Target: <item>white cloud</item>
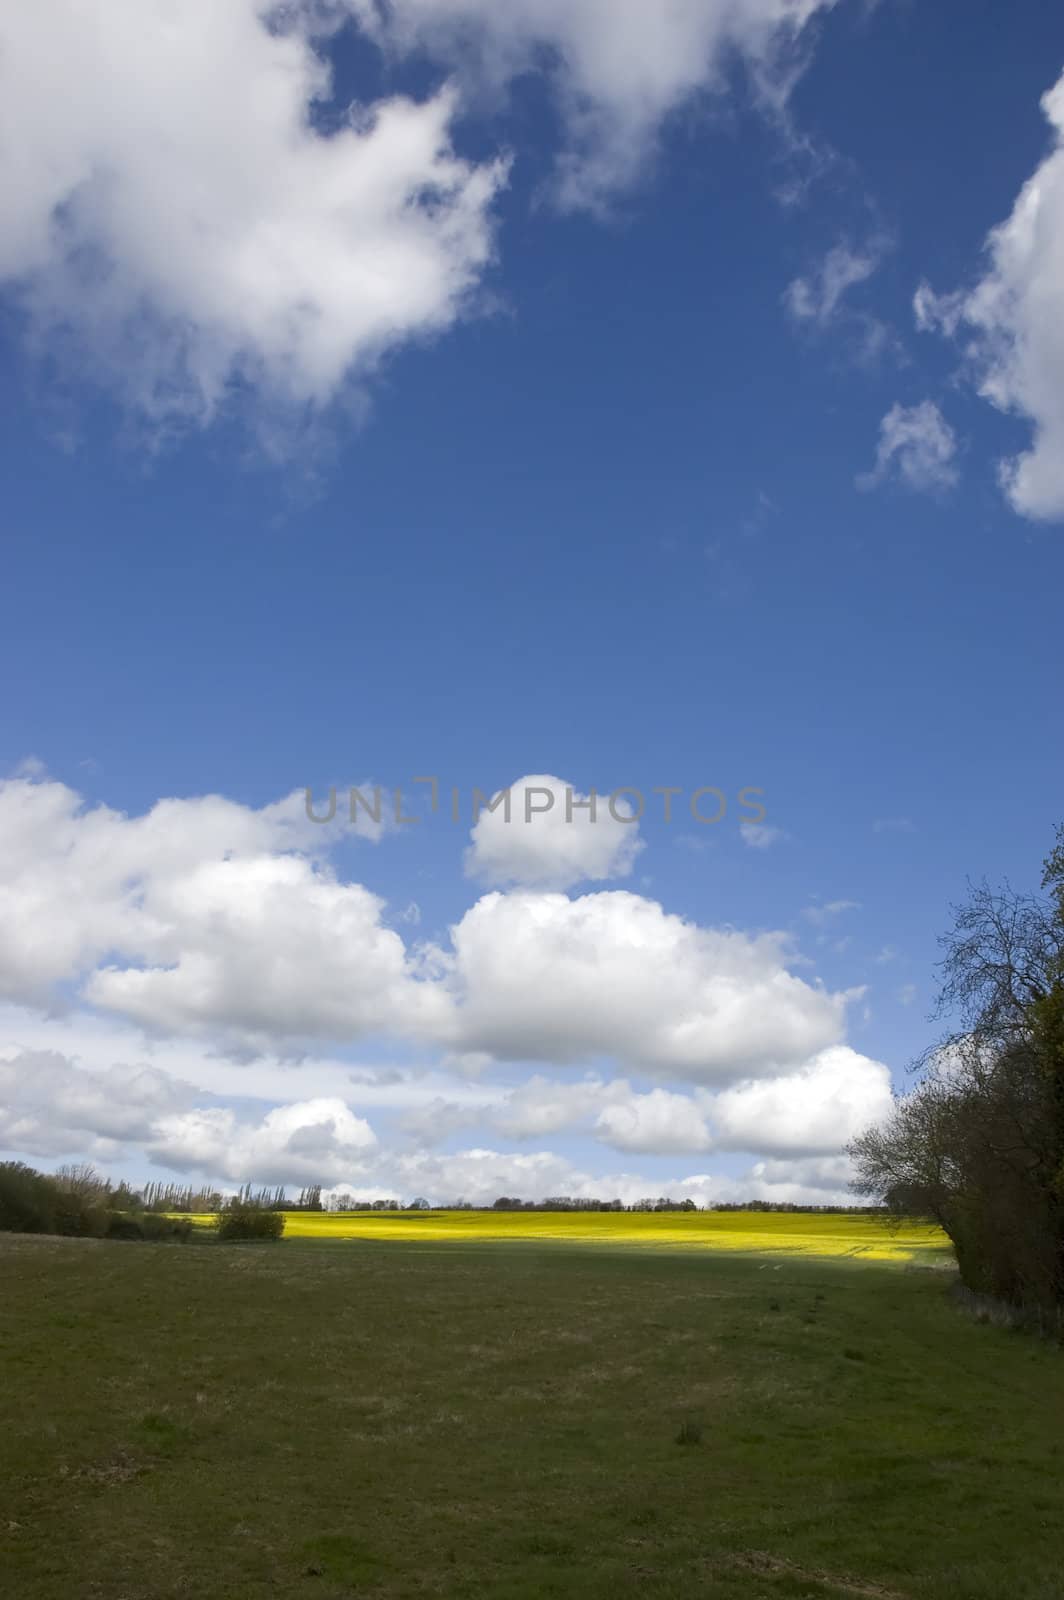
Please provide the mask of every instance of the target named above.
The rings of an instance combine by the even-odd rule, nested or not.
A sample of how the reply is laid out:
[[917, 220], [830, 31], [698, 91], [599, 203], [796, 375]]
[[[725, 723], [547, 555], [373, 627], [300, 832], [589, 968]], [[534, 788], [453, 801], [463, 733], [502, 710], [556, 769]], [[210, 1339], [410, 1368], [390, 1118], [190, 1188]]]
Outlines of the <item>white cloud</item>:
[[158, 802], [145, 816], [129, 818], [102, 805], [85, 810], [77, 793], [58, 783], [14, 779], [0, 784], [0, 996], [29, 1003], [48, 1001], [58, 984], [82, 982], [91, 1002], [160, 1030], [209, 1033], [253, 1049], [301, 1037], [346, 1039], [403, 1021], [415, 1027], [447, 1009], [445, 997], [430, 985], [416, 983], [401, 936], [382, 925], [383, 902], [360, 885], [338, 882], [321, 855], [337, 837], [307, 821], [301, 795], [256, 811], [215, 796]]
[[919, 492], [941, 492], [954, 486], [959, 478], [955, 464], [957, 439], [954, 431], [933, 402], [925, 400], [908, 408], [896, 403], [882, 419], [876, 462], [872, 471], [857, 478], [859, 488], [872, 488], [893, 474], [909, 489]]
[[1064, 518], [1064, 73], [1040, 103], [1054, 133], [1051, 150], [1022, 189], [1010, 217], [990, 233], [986, 248], [990, 266], [973, 289], [939, 296], [923, 283], [914, 302], [919, 326], [953, 335], [963, 327], [971, 334], [967, 353], [977, 372], [981, 394], [996, 406], [1029, 419], [1035, 432], [1031, 448], [1004, 465], [1001, 478], [1013, 507], [1031, 518]]
[[793, 1160], [771, 1159], [757, 1162], [746, 1177], [748, 1188], [753, 1197], [780, 1203], [854, 1205], [854, 1196], [847, 1186], [854, 1175], [852, 1164], [844, 1154], [836, 1156]]
[[747, 1151], [799, 1154], [837, 1153], [854, 1137], [887, 1113], [891, 1104], [891, 1077], [887, 1067], [844, 1046], [836, 1046], [820, 1053], [798, 1071], [761, 1082], [752, 1080], [724, 1090], [713, 1099], [711, 1122], [718, 1144]]
[[[40, 339], [106, 382], [156, 428], [210, 420], [227, 407], [252, 407], [264, 435], [281, 447], [298, 421], [357, 388], [391, 350], [446, 329], [472, 309], [494, 252], [493, 203], [507, 178], [507, 159], [466, 160], [455, 152], [453, 124], [522, 75], [539, 72], [552, 90], [564, 131], [553, 191], [561, 206], [597, 208], [647, 170], [669, 118], [704, 93], [725, 95], [742, 60], [759, 103], [782, 120], [809, 22], [832, 0], [506, 0], [297, 0], [280, 8], [269, 0], [111, 0], [103, 8], [57, 0], [45, 11], [29, 5], [8, 7], [0, 21], [0, 278]], [[327, 52], [349, 18], [390, 52], [431, 56], [450, 79], [423, 102], [397, 95], [353, 108], [336, 105]], [[823, 303], [841, 270], [838, 264], [818, 292]]]
[[148, 1155], [158, 1163], [180, 1171], [192, 1169], [207, 1176], [234, 1182], [256, 1181], [266, 1184], [344, 1182], [360, 1170], [365, 1156], [378, 1143], [371, 1127], [340, 1099], [319, 1099], [275, 1107], [254, 1123], [241, 1122], [230, 1108], [197, 1109], [159, 1119], [147, 1144]]
[[[497, 1087], [465, 1102], [440, 1099], [438, 1081], [406, 1079], [368, 1088], [363, 1074], [354, 1092], [358, 1099], [411, 1108], [399, 1131], [431, 1133], [416, 1147], [382, 1141], [353, 1105], [350, 1072], [346, 1093], [317, 1094], [261, 1107], [246, 1100], [238, 1110], [158, 1065], [100, 1066], [45, 1049], [9, 1052], [0, 1061], [0, 1148], [37, 1158], [77, 1157], [135, 1163], [138, 1150], [155, 1165], [226, 1184], [318, 1182], [372, 1196], [428, 1194], [438, 1199], [492, 1200], [501, 1192], [536, 1198], [559, 1193], [632, 1199], [663, 1192], [698, 1200], [739, 1198], [826, 1199], [816, 1189], [835, 1186], [841, 1143], [890, 1108], [886, 1069], [848, 1050], [830, 1051], [782, 1081], [746, 1083], [715, 1097], [701, 1090], [692, 1097], [659, 1089], [638, 1094], [627, 1081], [590, 1078], [574, 1085], [538, 1076], [502, 1095]], [[633, 1155], [666, 1155], [722, 1147], [771, 1155], [742, 1176], [661, 1179], [644, 1175], [587, 1173], [547, 1149], [521, 1155], [481, 1147], [436, 1154], [427, 1146], [468, 1126], [513, 1137], [546, 1137], [584, 1123], [595, 1140]], [[320, 1082], [323, 1065], [311, 1061], [278, 1084], [250, 1076], [256, 1094]], [[79, 1041], [89, 1062], [106, 1058], [105, 1040], [82, 1021]], [[221, 1075], [220, 1086], [247, 1094], [249, 1068], [233, 1068], [234, 1082]], [[43, 1035], [70, 1038], [70, 1021], [40, 1024]], [[185, 1055], [195, 1074], [196, 1057]]]
[[659, 904], [621, 890], [569, 899], [559, 894], [490, 894], [480, 899], [451, 931], [452, 949], [433, 953], [456, 1005], [453, 1020], [457, 1045], [505, 1058], [563, 1062], [608, 1056], [641, 1069], [702, 1081], [722, 1081], [800, 1061], [842, 1036], [846, 998], [809, 985], [787, 971], [785, 936], [704, 929], [665, 912]]
[[437, 992], [413, 979], [401, 937], [382, 925], [383, 902], [359, 884], [335, 882], [324, 870], [295, 857], [258, 856], [242, 861], [204, 862], [175, 881], [151, 884], [149, 907], [156, 926], [139, 947], [148, 965], [105, 965], [90, 976], [83, 991], [90, 1002], [164, 1031], [229, 1035], [249, 1048], [262, 1048], [272, 1040], [349, 1039], [428, 1016]]
[[236, 389], [252, 384], [289, 407], [320, 407], [397, 345], [448, 327], [462, 313], [492, 254], [491, 203], [505, 176], [499, 163], [472, 164], [456, 157], [449, 138], [455, 100], [448, 89], [421, 104], [398, 97], [322, 120], [331, 91], [329, 71], [310, 34], [325, 23], [326, 9], [306, 2], [279, 9], [265, 0], [110, 0], [103, 7], [57, 0], [45, 10], [31, 5], [6, 7], [0, 22], [0, 280], [13, 287], [37, 331], [73, 334], [90, 364], [122, 387], [128, 400], [158, 421], [211, 418]]
[[710, 1083], [788, 1068], [842, 1037], [847, 995], [826, 993], [789, 972], [786, 936], [699, 928], [635, 893], [612, 891], [578, 897], [529, 890], [484, 895], [450, 931], [449, 945], [407, 947], [398, 931], [385, 925], [383, 902], [360, 884], [339, 880], [324, 855], [331, 839], [290, 801], [256, 811], [216, 797], [162, 801], [141, 818], [83, 804], [64, 784], [16, 779], [0, 785], [0, 995], [24, 1004], [50, 1004], [73, 989], [91, 1004], [161, 1035], [197, 1037], [231, 1051], [292, 1054], [377, 1033], [432, 1043], [481, 1070], [490, 1058], [576, 1063], [610, 1056], [637, 1069]]
[[638, 1092], [626, 1078], [590, 1077], [575, 1083], [537, 1074], [499, 1098], [461, 1104], [442, 1096], [426, 1103], [403, 1119], [403, 1131], [428, 1148], [463, 1130], [477, 1129], [521, 1140], [575, 1132], [623, 1152], [653, 1155], [725, 1149], [796, 1158], [839, 1153], [854, 1136], [886, 1114], [891, 1106], [891, 1081], [888, 1067], [843, 1045], [823, 1051], [791, 1071], [763, 1079], [748, 1079], [716, 1093], [699, 1087], [693, 1094], [659, 1088]]
[[126, 1142], [147, 1139], [157, 1118], [191, 1101], [192, 1087], [151, 1066], [113, 1065], [100, 1072], [83, 1072], [61, 1053], [53, 1050], [20, 1051], [0, 1059], [0, 1148], [38, 1157], [77, 1154], [102, 1158], [117, 1156]]
[[857, 251], [844, 242], [832, 248], [812, 274], [792, 280], [784, 292], [784, 302], [789, 312], [796, 320], [824, 327], [837, 315], [849, 290], [870, 278], [878, 268], [882, 257], [881, 249], [870, 247]]
[[791, 48], [812, 16], [831, 7], [835, 0], [616, 0], [434, 0], [396, 0], [382, 8], [372, 0], [346, 0], [370, 29], [399, 52], [421, 44], [480, 84], [502, 86], [525, 72], [546, 71], [555, 90], [566, 132], [555, 192], [559, 203], [567, 207], [598, 206], [611, 191], [638, 178], [653, 157], [661, 128], [668, 116], [703, 91], [724, 91], [734, 55], [743, 57], [767, 100], [778, 107], [785, 101]]
[[860, 903], [846, 899], [837, 899], [826, 903], [810, 905], [804, 908], [803, 913], [804, 917], [816, 926], [822, 927], [837, 917], [854, 910], [860, 909]]
[[595, 1124], [597, 1137], [604, 1143], [623, 1151], [663, 1154], [709, 1150], [712, 1140], [704, 1116], [690, 1097], [660, 1088], [603, 1109]]
[[812, 271], [791, 281], [783, 292], [783, 303], [794, 323], [818, 335], [823, 334], [830, 328], [843, 334], [849, 356], [860, 364], [871, 365], [888, 352], [902, 358], [903, 354], [899, 341], [886, 323], [863, 307], [851, 305], [851, 292], [869, 280], [879, 268], [890, 243], [885, 237], [875, 236], [858, 249], [844, 241], [832, 247]]
[[472, 843], [465, 856], [466, 874], [497, 885], [516, 884], [563, 889], [585, 880], [602, 880], [628, 876], [642, 844], [631, 801], [619, 795], [611, 806], [609, 795], [587, 796], [555, 776], [527, 775], [492, 797], [496, 808], [482, 812], [471, 833]]
[[626, 1099], [631, 1091], [623, 1079], [608, 1081], [590, 1078], [573, 1083], [536, 1075], [506, 1095], [502, 1102], [492, 1109], [487, 1119], [496, 1131], [511, 1139], [541, 1138], [564, 1130], [584, 1121], [612, 1102]]
[[749, 1171], [733, 1177], [714, 1174], [663, 1177], [626, 1171], [590, 1174], [566, 1159], [548, 1151], [516, 1154], [477, 1147], [452, 1153], [419, 1152], [400, 1156], [388, 1164], [369, 1169], [365, 1181], [376, 1183], [378, 1194], [409, 1198], [420, 1193], [442, 1204], [461, 1198], [475, 1204], [490, 1204], [502, 1194], [534, 1200], [563, 1195], [579, 1198], [619, 1199], [629, 1205], [643, 1198], [665, 1195], [676, 1200], [691, 1199], [700, 1207], [722, 1202], [754, 1198], [810, 1204], [853, 1203], [845, 1188], [850, 1170], [844, 1157], [791, 1161], [769, 1160], [756, 1163]]

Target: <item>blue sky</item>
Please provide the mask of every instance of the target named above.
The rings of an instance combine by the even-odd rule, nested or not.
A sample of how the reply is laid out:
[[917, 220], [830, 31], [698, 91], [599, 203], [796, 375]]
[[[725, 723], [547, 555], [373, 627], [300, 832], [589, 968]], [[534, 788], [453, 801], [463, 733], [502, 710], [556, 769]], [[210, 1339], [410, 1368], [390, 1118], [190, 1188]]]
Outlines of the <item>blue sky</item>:
[[[1062, 811], [1060, 720], [1064, 493], [1064, 22], [1051, 6], [748, 3], [722, 37], [715, 0], [681, 13], [517, 6], [504, 19], [475, 0], [406, 0], [383, 15], [350, 0], [343, 24], [315, 34], [298, 6], [281, 36], [244, 0], [228, 26], [194, 4], [168, 39], [160, 4], [50, 31], [25, 18], [0, 24], [0, 57], [39, 89], [5, 96], [23, 156], [1, 251], [5, 581], [0, 599], [5, 920], [0, 952], [0, 1141], [43, 1165], [83, 1155], [130, 1174], [300, 1182], [445, 1199], [499, 1188], [832, 1198], [846, 1186], [841, 1146], [929, 1039], [937, 938], [971, 874], [1032, 884]], [[471, 839], [470, 797], [543, 773], [586, 791], [643, 790], [648, 814], [614, 849], [583, 830], [585, 876], [541, 824]], [[403, 785], [426, 773], [459, 790], [463, 811], [357, 840], [297, 820], [304, 786]], [[699, 827], [683, 809], [703, 785], [730, 797], [722, 823]], [[761, 789], [770, 833], [743, 835], [736, 796]], [[762, 1039], [758, 1013], [790, 982], [779, 1031]], [[618, 1030], [633, 977], [662, 974]], [[332, 63], [331, 87], [310, 102], [313, 61]], [[225, 825], [204, 825], [204, 796], [228, 801]], [[45, 105], [79, 77], [64, 124]], [[667, 827], [655, 786], [685, 791]], [[296, 792], [282, 827], [262, 811]], [[343, 958], [324, 977], [315, 939]]]

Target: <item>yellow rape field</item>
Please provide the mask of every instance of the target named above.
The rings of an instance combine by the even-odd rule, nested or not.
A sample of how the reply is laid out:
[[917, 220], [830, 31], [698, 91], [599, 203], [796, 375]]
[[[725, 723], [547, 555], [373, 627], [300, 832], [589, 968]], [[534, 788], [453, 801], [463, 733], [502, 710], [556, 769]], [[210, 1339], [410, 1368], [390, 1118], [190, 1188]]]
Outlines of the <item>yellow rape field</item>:
[[[916, 1260], [946, 1264], [950, 1259], [947, 1237], [934, 1225], [914, 1223], [891, 1229], [876, 1217], [865, 1214], [819, 1214], [728, 1212], [651, 1213], [583, 1212], [490, 1212], [459, 1210], [436, 1210], [417, 1212], [364, 1211], [344, 1213], [286, 1212], [286, 1239], [407, 1241], [427, 1243], [534, 1242], [675, 1249], [701, 1249], [777, 1255], [848, 1258], [904, 1263]], [[192, 1219], [200, 1226], [210, 1226], [214, 1219], [206, 1214]]]

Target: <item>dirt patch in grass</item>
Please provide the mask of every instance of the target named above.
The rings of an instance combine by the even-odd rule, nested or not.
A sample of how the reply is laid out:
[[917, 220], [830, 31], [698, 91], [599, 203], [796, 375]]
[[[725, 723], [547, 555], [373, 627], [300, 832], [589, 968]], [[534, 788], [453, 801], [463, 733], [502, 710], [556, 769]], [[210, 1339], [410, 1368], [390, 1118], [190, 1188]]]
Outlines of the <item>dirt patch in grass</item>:
[[908, 1597], [893, 1589], [852, 1577], [801, 1566], [794, 1562], [762, 1552], [751, 1551], [737, 1554], [722, 1564], [733, 1570], [752, 1573], [762, 1577], [780, 1577], [793, 1578], [805, 1583], [814, 1583], [844, 1595], [860, 1597], [864, 1600], [910, 1600]]

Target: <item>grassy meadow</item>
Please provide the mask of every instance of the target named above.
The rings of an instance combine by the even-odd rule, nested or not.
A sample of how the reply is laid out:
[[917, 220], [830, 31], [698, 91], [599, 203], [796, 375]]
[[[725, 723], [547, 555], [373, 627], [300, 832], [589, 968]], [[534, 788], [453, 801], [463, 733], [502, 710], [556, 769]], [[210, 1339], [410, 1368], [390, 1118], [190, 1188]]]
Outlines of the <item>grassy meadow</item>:
[[[941, 1252], [927, 1238], [892, 1242], [905, 1256], [879, 1257], [861, 1219], [763, 1216], [373, 1215], [357, 1218], [300, 1217], [320, 1235], [263, 1245], [158, 1245], [0, 1235], [0, 1594], [22, 1600], [335, 1600], [438, 1596], [517, 1600], [543, 1596], [825, 1600], [1059, 1600], [1064, 1591], [1064, 1356], [1040, 1340], [971, 1321], [951, 1303]], [[562, 1248], [539, 1230], [561, 1224], [584, 1248]], [[763, 1226], [761, 1255], [748, 1241]]]

